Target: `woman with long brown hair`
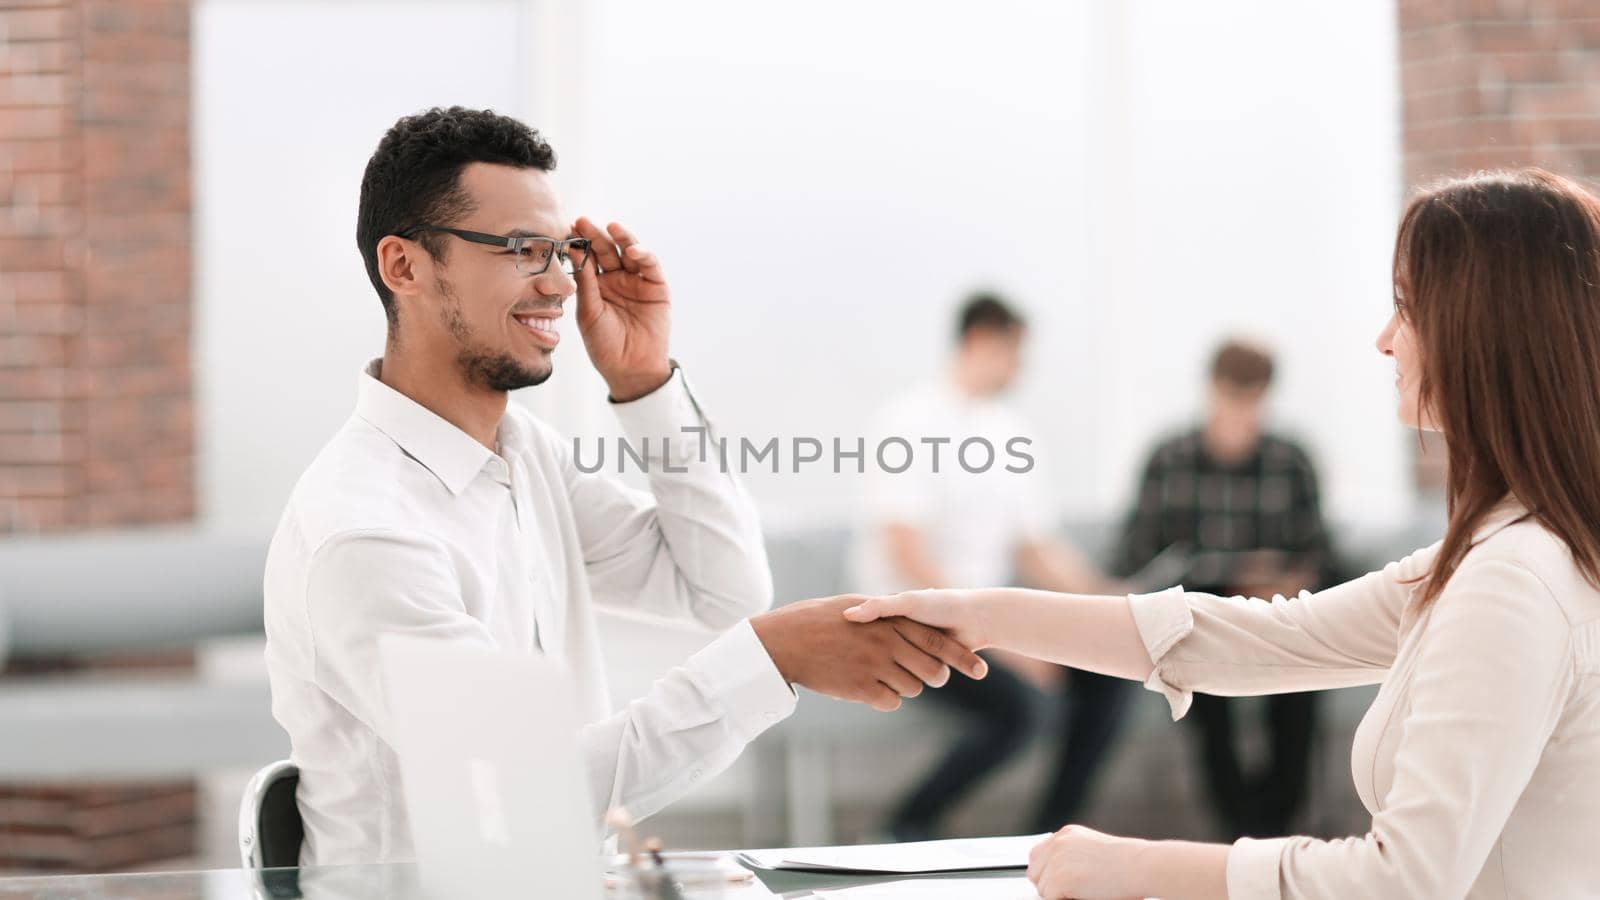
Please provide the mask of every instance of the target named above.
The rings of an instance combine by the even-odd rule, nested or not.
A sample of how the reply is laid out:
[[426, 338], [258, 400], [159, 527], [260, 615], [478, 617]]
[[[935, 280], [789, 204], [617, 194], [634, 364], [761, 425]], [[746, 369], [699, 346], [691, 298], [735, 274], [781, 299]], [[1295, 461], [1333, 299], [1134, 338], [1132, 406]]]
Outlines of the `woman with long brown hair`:
[[1184, 715], [1193, 692], [1253, 695], [1382, 683], [1355, 736], [1352, 768], [1361, 800], [1374, 817], [1367, 835], [1332, 841], [1298, 837], [1219, 844], [1132, 840], [1068, 825], [1034, 849], [1028, 875], [1045, 898], [1415, 898], [1600, 898], [1600, 239], [1600, 202], [1571, 180], [1535, 168], [1448, 181], [1417, 195], [1402, 216], [1394, 258], [1394, 313], [1377, 341], [1378, 350], [1395, 361], [1402, 422], [1441, 433], [1448, 447], [1448, 527], [1442, 541], [1356, 580], [1322, 592], [1266, 601], [1169, 591], [1125, 597], [1076, 596], [1017, 589], [919, 591], [864, 600], [845, 614], [856, 622], [900, 614], [939, 627], [970, 648], [998, 647], [1070, 666], [1139, 680], [1168, 698], [1175, 719]]

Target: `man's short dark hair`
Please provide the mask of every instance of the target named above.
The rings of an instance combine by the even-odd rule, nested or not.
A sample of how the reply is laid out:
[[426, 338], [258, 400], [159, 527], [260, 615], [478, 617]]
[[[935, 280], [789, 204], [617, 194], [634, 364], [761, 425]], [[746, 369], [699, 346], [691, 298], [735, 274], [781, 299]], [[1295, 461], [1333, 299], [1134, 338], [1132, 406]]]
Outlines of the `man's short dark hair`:
[[1225, 341], [1216, 351], [1212, 360], [1211, 375], [1214, 382], [1219, 382], [1243, 389], [1263, 389], [1270, 385], [1274, 371], [1274, 362], [1270, 351], [1261, 345], [1245, 340], [1236, 338]]
[[974, 330], [985, 329], [1008, 331], [1025, 327], [1026, 323], [1022, 316], [996, 294], [985, 292], [972, 294], [963, 304], [958, 315], [956, 339], [963, 340]]
[[[376, 245], [382, 238], [417, 224], [451, 225], [473, 212], [473, 200], [460, 185], [460, 172], [470, 163], [481, 162], [552, 171], [556, 165], [555, 152], [538, 132], [518, 120], [490, 111], [453, 106], [445, 109], [437, 107], [399, 119], [386, 133], [369, 160], [362, 179], [356, 237], [370, 279], [381, 300], [391, 329], [398, 323], [392, 295], [379, 273]], [[433, 257], [444, 258], [444, 235], [423, 233], [416, 238]]]

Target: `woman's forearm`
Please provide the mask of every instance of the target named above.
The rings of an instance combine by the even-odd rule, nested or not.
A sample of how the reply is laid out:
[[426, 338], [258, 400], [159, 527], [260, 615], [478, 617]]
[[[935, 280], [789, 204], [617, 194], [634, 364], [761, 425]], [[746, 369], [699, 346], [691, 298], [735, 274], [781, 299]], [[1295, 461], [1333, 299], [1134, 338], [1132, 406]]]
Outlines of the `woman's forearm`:
[[1015, 588], [1001, 588], [975, 591], [985, 621], [983, 627], [993, 646], [1084, 670], [1141, 681], [1146, 680], [1154, 667], [1124, 596], [1081, 595]]
[[1227, 900], [1227, 864], [1231, 848], [1226, 845], [1116, 837], [1071, 824], [1053, 834], [1030, 852], [1028, 875], [1041, 896], [1053, 900], [1076, 897], [1159, 897], [1168, 900]]
[[1174, 900], [1227, 900], [1227, 862], [1230, 849], [1229, 845], [1168, 840], [1145, 843], [1137, 855], [1134, 891], [1138, 896], [1170, 898]]

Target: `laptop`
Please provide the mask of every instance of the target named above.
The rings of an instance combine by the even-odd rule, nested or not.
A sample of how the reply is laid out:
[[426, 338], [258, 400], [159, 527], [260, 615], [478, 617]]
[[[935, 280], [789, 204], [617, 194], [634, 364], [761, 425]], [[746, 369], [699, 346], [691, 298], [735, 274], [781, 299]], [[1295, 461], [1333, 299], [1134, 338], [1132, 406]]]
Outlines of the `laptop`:
[[379, 641], [380, 666], [387, 689], [409, 819], [424, 887], [436, 896], [508, 897], [517, 895], [595, 900], [602, 898], [601, 829], [594, 815], [578, 744], [579, 722], [571, 676], [559, 662], [536, 656], [512, 655], [389, 635]]

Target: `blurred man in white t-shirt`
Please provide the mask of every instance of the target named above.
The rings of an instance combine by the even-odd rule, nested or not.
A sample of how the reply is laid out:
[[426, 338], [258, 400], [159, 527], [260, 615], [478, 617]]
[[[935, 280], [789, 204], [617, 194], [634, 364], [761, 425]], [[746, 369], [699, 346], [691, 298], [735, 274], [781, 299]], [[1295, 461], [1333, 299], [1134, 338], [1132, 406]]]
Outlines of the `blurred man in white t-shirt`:
[[[1054, 534], [1034, 467], [1031, 427], [1001, 399], [1018, 374], [1026, 328], [1023, 318], [997, 296], [977, 293], [962, 306], [957, 323], [955, 352], [943, 377], [890, 405], [880, 416], [880, 437], [904, 442], [881, 452], [866, 485], [862, 535], [854, 551], [855, 589], [876, 594], [937, 587], [981, 587], [1016, 583], [1065, 592], [1104, 593], [1115, 589], [1081, 554]], [[979, 682], [954, 675], [945, 687], [927, 693], [969, 719], [964, 732], [894, 812], [888, 828], [896, 839], [911, 840], [936, 836], [941, 816], [1024, 746], [1046, 718], [1042, 696], [1068, 702], [1056, 771], [1026, 829], [1050, 832], [1081, 814], [1089, 783], [1119, 724], [1127, 693], [1118, 679], [1073, 670], [1069, 685], [1061, 666], [991, 652], [989, 677]], [[889, 467], [909, 463], [900, 473], [883, 468], [885, 458]]]

